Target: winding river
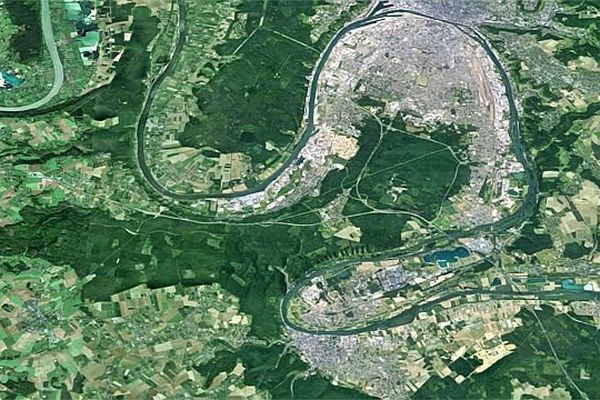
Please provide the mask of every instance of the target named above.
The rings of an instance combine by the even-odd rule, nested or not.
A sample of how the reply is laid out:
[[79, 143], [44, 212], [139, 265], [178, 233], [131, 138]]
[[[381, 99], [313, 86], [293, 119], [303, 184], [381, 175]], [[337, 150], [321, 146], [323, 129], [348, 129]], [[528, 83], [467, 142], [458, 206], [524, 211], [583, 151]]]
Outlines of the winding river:
[[[533, 215], [537, 207], [539, 192], [538, 174], [534, 163], [527, 153], [521, 138], [519, 116], [509, 75], [485, 38], [475, 28], [453, 21], [424, 14], [413, 10], [393, 8], [381, 1], [365, 16], [350, 23], [338, 31], [333, 37], [323, 52], [315, 67], [308, 91], [306, 107], [307, 124], [289, 158], [268, 178], [255, 187], [244, 191], [233, 193], [184, 193], [171, 191], [162, 185], [154, 176], [147, 163], [144, 146], [145, 142], [144, 134], [151, 107], [159, 86], [175, 67], [186, 41], [186, 15], [185, 0], [179, 0], [179, 36], [170, 61], [150, 87], [136, 128], [136, 153], [141, 172], [150, 186], [164, 197], [179, 200], [188, 200], [226, 198], [234, 198], [263, 191], [284, 172], [287, 167], [293, 163], [309, 139], [315, 132], [314, 114], [319, 78], [334, 48], [344, 36], [355, 30], [388, 18], [394, 18], [409, 14], [452, 25], [478, 43], [484, 50], [497, 69], [504, 86], [509, 106], [509, 133], [516, 158], [524, 167], [528, 191], [520, 206], [516, 212], [494, 223], [481, 225], [466, 231], [454, 231], [432, 236], [410, 249], [384, 251], [372, 259], [381, 259], [389, 257], [396, 257], [422, 251], [425, 247], [445, 239], [456, 239], [494, 232], [501, 232], [520, 225]], [[312, 330], [298, 325], [288, 319], [288, 310], [290, 299], [297, 294], [299, 290], [313, 278], [326, 272], [321, 269], [308, 275], [291, 287], [281, 303], [281, 317], [288, 328], [308, 333], [327, 335], [343, 335], [352, 334], [399, 325], [410, 321], [414, 313], [436, 305], [440, 300], [410, 310], [384, 321], [376, 321], [358, 329], [325, 331]], [[451, 298], [457, 295], [451, 293], [444, 298]], [[503, 292], [502, 296], [517, 295]], [[356, 258], [351, 263], [362, 261]], [[337, 269], [342, 264], [331, 267]]]
[[[389, 319], [373, 321], [365, 326], [356, 328], [328, 330], [317, 330], [298, 325], [289, 319], [289, 310], [290, 300], [298, 294], [300, 290], [314, 278], [322, 275], [328, 271], [363, 261], [371, 261], [380, 260], [391, 257], [403, 257], [421, 252], [425, 247], [447, 238], [456, 239], [474, 236], [487, 233], [501, 232], [513, 227], [518, 227], [535, 213], [539, 196], [539, 184], [537, 170], [533, 161], [527, 153], [521, 137], [519, 116], [509, 75], [487, 41], [475, 28], [456, 22], [405, 9], [378, 7], [367, 17], [350, 24], [338, 33], [337, 40], [332, 43], [325, 54], [328, 58], [332, 48], [344, 34], [370, 23], [375, 23], [383, 19], [398, 17], [406, 14], [410, 14], [448, 24], [453, 26], [477, 42], [484, 50], [499, 72], [509, 104], [509, 133], [516, 158], [523, 166], [528, 187], [528, 192], [516, 212], [494, 223], [481, 225], [466, 231], [453, 231], [435, 235], [411, 248], [398, 251], [386, 251], [377, 256], [349, 261], [313, 272], [297, 282], [289, 289], [281, 304], [281, 317], [288, 328], [302, 332], [320, 335], [348, 335], [393, 327], [410, 322], [418, 312], [433, 308], [441, 301], [471, 293], [461, 292], [450, 293], [440, 299], [415, 307]], [[317, 92], [314, 79], [311, 85], [309, 107], [314, 108], [314, 97]], [[524, 293], [503, 293], [499, 295], [509, 298], [523, 297]], [[313, 117], [309, 110], [311, 121]], [[322, 68], [320, 64], [319, 74]], [[319, 79], [316, 73], [315, 78]]]
[[44, 41], [51, 58], [54, 74], [54, 79], [53, 84], [49, 92], [42, 98], [29, 104], [18, 106], [0, 106], [0, 112], [9, 113], [18, 113], [37, 109], [51, 101], [60, 91], [64, 82], [64, 69], [58, 51], [52, 28], [51, 15], [49, 5], [49, 0], [40, 0], [41, 10], [41, 22]]
[[284, 172], [286, 168], [292, 164], [315, 131], [314, 114], [319, 78], [334, 48], [344, 36], [353, 31], [386, 18], [398, 17], [404, 14], [411, 14], [452, 25], [480, 44], [497, 68], [506, 90], [506, 94], [509, 102], [510, 122], [509, 132], [517, 159], [525, 169], [528, 192], [520, 208], [512, 215], [496, 223], [477, 227], [468, 232], [454, 233], [459, 236], [471, 235], [483, 231], [502, 231], [521, 223], [532, 215], [537, 204], [539, 187], [535, 165], [527, 154], [521, 140], [518, 111], [516, 107], [510, 80], [508, 74], [484, 37], [473, 28], [462, 24], [410, 10], [390, 8], [381, 2], [370, 11], [368, 15], [351, 22], [336, 33], [323, 52], [314, 70], [309, 87], [306, 105], [307, 125], [288, 159], [269, 177], [253, 188], [233, 193], [185, 193], [172, 191], [162, 185], [156, 178], [148, 165], [145, 153], [145, 130], [151, 107], [157, 91], [162, 82], [174, 70], [186, 40], [186, 15], [185, 0], [178, 0], [180, 28], [177, 43], [169, 63], [152, 84], [145, 101], [136, 129], [136, 155], [141, 172], [150, 186], [156, 191], [165, 197], [177, 200], [188, 200], [226, 198], [235, 198], [263, 191]]
[[254, 187], [246, 190], [232, 193], [184, 193], [171, 191], [165, 187], [156, 179], [147, 163], [144, 146], [145, 142], [144, 133], [151, 106], [158, 88], [166, 76], [171, 73], [173, 68], [176, 64], [184, 44], [186, 35], [185, 28], [185, 0], [179, 0], [180, 18], [184, 26], [180, 31], [176, 49], [168, 65], [154, 82], [145, 101], [142, 113], [138, 122], [136, 133], [137, 145], [137, 158], [141, 171], [149, 185], [160, 194], [171, 199], [182, 200], [214, 199], [221, 198], [234, 198], [256, 193], [263, 191], [285, 171], [296, 159], [304, 146], [315, 132], [314, 113], [320, 75], [334, 48], [345, 35], [354, 30], [376, 22], [385, 16], [377, 13], [383, 8], [379, 6], [374, 7], [366, 17], [357, 20], [345, 26], [334, 35], [323, 52], [313, 72], [308, 91], [308, 98], [306, 104], [307, 125], [286, 161], [280, 165], [274, 173]]
[[[244, 191], [233, 193], [184, 193], [171, 191], [158, 182], [148, 165], [145, 153], [145, 131], [147, 122], [154, 99], [160, 86], [173, 71], [177, 64], [187, 39], [187, 15], [186, 0], [177, 0], [179, 8], [179, 28], [177, 40], [169, 62], [149, 87], [136, 128], [136, 157], [141, 171], [148, 184], [156, 191], [165, 197], [177, 200], [191, 200], [213, 198], [234, 198], [263, 191], [284, 172], [287, 167], [293, 163], [309, 139], [315, 132], [314, 114], [319, 78], [334, 48], [344, 36], [355, 30], [388, 18], [395, 18], [406, 14], [410, 14], [452, 25], [474, 40], [482, 47], [497, 69], [503, 83], [508, 101], [510, 118], [509, 133], [515, 155], [524, 168], [528, 191], [519, 208], [516, 212], [494, 223], [478, 226], [466, 231], [453, 231], [435, 235], [408, 249], [386, 251], [364, 260], [372, 260], [404, 256], [421, 252], [428, 246], [445, 239], [455, 239], [487, 233], [501, 232], [513, 227], [517, 227], [533, 215], [537, 207], [539, 192], [538, 174], [534, 163], [527, 153], [521, 138], [519, 116], [509, 75], [485, 38], [475, 28], [456, 22], [410, 10], [390, 7], [383, 2], [378, 3], [367, 15], [348, 24], [335, 34], [323, 52], [314, 69], [307, 96], [306, 108], [307, 124], [289, 157], [272, 175], [257, 186]], [[387, 328], [410, 322], [415, 313], [435, 306], [439, 301], [468, 293], [464, 292], [450, 293], [442, 299], [412, 309], [386, 320], [373, 322], [363, 327], [354, 329], [325, 331], [313, 330], [297, 325], [288, 319], [288, 310], [290, 299], [313, 278], [323, 274], [325, 270], [317, 270], [306, 276], [289, 289], [281, 304], [281, 313], [283, 321], [289, 328], [308, 333], [324, 335], [345, 335]], [[0, 116], [22, 113], [26, 115], [45, 113], [56, 109], [58, 105], [45, 110], [37, 110], [56, 96], [62, 87], [64, 79], [64, 71], [53, 34], [48, 0], [41, 0], [42, 29], [46, 46], [51, 57], [54, 70], [54, 81], [52, 87], [45, 97], [30, 104], [12, 107], [0, 107]], [[363, 260], [358, 259], [335, 265], [331, 268], [338, 268]], [[498, 296], [520, 296], [528, 294], [498, 293]], [[79, 102], [81, 98], [67, 102]], [[86, 94], [83, 98], [94, 95]]]

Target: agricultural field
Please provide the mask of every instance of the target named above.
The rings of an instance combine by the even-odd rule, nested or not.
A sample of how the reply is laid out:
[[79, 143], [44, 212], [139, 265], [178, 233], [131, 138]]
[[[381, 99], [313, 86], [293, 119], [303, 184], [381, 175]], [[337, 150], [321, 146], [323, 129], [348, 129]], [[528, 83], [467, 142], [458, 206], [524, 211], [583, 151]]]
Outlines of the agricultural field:
[[[597, 383], [599, 351], [595, 336], [600, 326], [600, 257], [598, 247], [600, 200], [600, 10], [593, 2], [580, 0], [433, 1], [302, 0], [294, 1], [89, 0], [51, 1], [47, 12], [45, 0], [0, 1], [0, 228], [0, 398], [136, 398], [337, 399], [591, 399], [600, 397]], [[64, 80], [54, 87], [58, 63], [41, 25], [49, 16]], [[56, 88], [57, 94], [37, 105]]]

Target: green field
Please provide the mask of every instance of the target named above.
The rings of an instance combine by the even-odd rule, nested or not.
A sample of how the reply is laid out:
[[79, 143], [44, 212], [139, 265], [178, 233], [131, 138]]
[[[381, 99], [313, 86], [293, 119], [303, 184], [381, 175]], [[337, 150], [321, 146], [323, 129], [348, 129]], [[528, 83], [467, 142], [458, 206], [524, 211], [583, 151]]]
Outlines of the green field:
[[19, 27], [18, 32], [9, 39], [10, 45], [17, 56], [17, 61], [23, 64], [39, 61], [42, 55], [43, 49], [43, 42], [40, 19], [39, 4], [38, 0], [9, 0], [4, 2], [5, 11], [7, 11], [14, 26]]
[[[47, 186], [38, 193], [56, 195], [46, 204], [35, 197], [20, 211], [22, 222], [0, 227], [0, 255], [40, 258], [56, 265], [71, 265], [80, 277], [96, 275], [82, 290], [83, 300], [107, 300], [115, 293], [146, 282], [152, 289], [171, 285], [190, 286], [215, 283], [239, 299], [240, 312], [251, 316], [250, 344], [219, 351], [214, 359], [193, 365], [209, 382], [241, 361], [246, 369], [244, 383], [269, 392], [273, 399], [365, 399], [370, 397], [336, 385], [312, 370], [288, 344], [279, 308], [289, 285], [332, 263], [402, 247], [401, 235], [409, 220], [419, 220], [425, 228], [470, 180], [470, 165], [465, 155], [472, 126], [439, 126], [414, 132], [405, 125], [400, 115], [395, 121], [380, 115], [365, 118], [359, 125], [358, 152], [351, 160], [338, 160], [345, 168], [330, 171], [314, 191], [290, 207], [267, 214], [218, 221], [213, 217], [192, 212], [189, 203], [164, 200], [145, 185], [133, 156], [135, 129], [151, 73], [150, 43], [159, 32], [160, 22], [146, 6], [113, 5], [114, 21], [133, 15], [132, 35], [111, 84], [44, 114], [21, 116], [29, 124], [70, 117], [79, 130], [70, 143], [32, 145], [5, 127], [0, 138], [0, 201], [16, 201], [11, 186], [43, 181]], [[252, 157], [255, 171], [277, 162], [299, 137], [309, 75], [328, 39], [348, 15], [344, 15], [315, 43], [311, 43], [311, 17], [325, 1], [244, 0], [239, 3], [236, 18], [247, 16], [242, 37], [233, 38], [232, 28], [217, 49], [221, 62], [203, 66], [209, 82], [193, 89], [202, 115], [193, 118], [179, 138], [184, 146], [210, 147], [220, 152], [242, 152]], [[540, 173], [546, 171], [573, 172], [574, 179], [541, 180], [540, 204], [550, 195], [573, 196], [579, 180], [587, 179], [600, 184], [600, 145], [591, 142], [590, 118], [600, 113], [599, 93], [590, 88], [585, 107], [559, 106], [564, 90], [574, 90], [580, 77], [587, 86], [593, 76], [578, 70], [561, 82], [548, 62], [548, 76], [534, 76], [521, 65], [540, 55], [520, 53], [511, 47], [517, 35], [531, 35], [532, 40], [565, 39], [553, 57], [566, 72], [569, 63], [584, 55], [600, 61], [598, 21], [575, 16], [593, 1], [560, 1], [568, 7], [556, 14], [554, 21], [579, 31], [580, 37], [563, 38], [544, 29], [504, 29], [498, 26], [482, 28], [509, 70], [520, 100], [523, 137]], [[524, 324], [503, 338], [518, 349], [481, 374], [470, 377], [460, 386], [450, 379], [431, 378], [414, 396], [425, 399], [512, 399], [515, 379], [538, 387], [548, 385], [568, 391], [573, 398], [583, 398], [573, 384], [593, 398], [600, 396], [596, 382], [600, 372], [598, 332], [588, 319], [556, 314], [547, 308], [537, 312], [541, 325], [529, 310], [518, 313]], [[109, 167], [105, 179], [124, 193], [127, 179], [139, 185], [141, 198], [150, 199], [155, 210], [164, 205], [162, 218], [133, 212], [120, 221], [106, 212], [106, 204], [120, 203], [121, 199], [92, 199], [84, 206], [55, 189], [58, 182], [41, 177], [68, 156], [76, 160], [64, 169], [78, 169], [76, 161], [86, 161], [103, 154]], [[547, 264], [570, 263], [588, 272], [596, 268], [588, 247], [573, 242], [558, 251], [544, 213], [538, 213], [521, 226], [483, 236], [496, 246], [487, 263], [477, 269], [460, 271], [467, 285], [499, 259], [511, 259], [524, 269], [531, 268], [541, 275], [548, 265], [535, 253], [555, 247], [562, 258]], [[11, 24], [30, 26], [9, 39], [3, 49], [18, 63], [46, 66], [37, 23], [37, 0], [4, 1]], [[325, 235], [328, 221], [320, 216], [329, 205], [341, 199], [333, 221], [360, 227], [361, 239], [356, 242]], [[467, 375], [479, 364], [469, 354], [450, 364], [453, 371]], [[119, 125], [105, 130], [91, 127], [89, 121], [119, 116]], [[28, 396], [35, 390], [25, 377], [10, 389]], [[427, 243], [426, 250], [455, 240], [450, 237], [445, 242]], [[271, 142], [282, 151], [267, 150], [264, 143]], [[26, 265], [7, 265], [12, 270], [27, 269]], [[358, 103], [365, 106], [376, 105], [363, 98]], [[553, 355], [544, 330], [557, 353]], [[594, 229], [594, 252], [597, 239], [597, 225]], [[124, 204], [132, 209], [143, 205]], [[352, 12], [366, 5], [362, 1]]]
[[241, 360], [247, 368], [246, 379], [246, 384], [256, 386], [261, 389], [268, 390], [273, 399], [288, 400], [360, 400], [373, 398], [356, 391], [337, 386], [333, 386], [330, 382], [318, 375], [313, 375], [307, 378], [300, 375], [309, 366], [292, 353], [287, 353], [282, 345], [261, 346], [245, 345], [237, 352], [222, 351], [217, 354], [214, 361], [207, 365], [198, 366], [197, 369], [209, 377], [208, 382], [220, 372], [231, 370], [237, 360]]
[[315, 13], [316, 6], [326, 4], [320, 0], [316, 2], [304, 0], [290, 2], [281, 0], [266, 1], [263, 13], [263, 1], [245, 0], [238, 7], [238, 14], [247, 14], [244, 38], [230, 39], [216, 48], [223, 61], [217, 68], [207, 65], [207, 72], [211, 77], [208, 83], [194, 89], [202, 115], [192, 119], [178, 139], [185, 146], [201, 147], [208, 146], [225, 153], [242, 152], [252, 157], [254, 166], [263, 165], [258, 170], [264, 169], [264, 164], [272, 157], [279, 158], [277, 154], [264, 148], [268, 140], [282, 150], [292, 145], [298, 136], [304, 108], [309, 76], [320, 52], [325, 46], [332, 33], [321, 36], [318, 42], [310, 43], [311, 24], [306, 20]]
[[[561, 364], [577, 387], [591, 398], [596, 398], [598, 391], [595, 378], [600, 371], [600, 347], [596, 339], [597, 329], [589, 325], [590, 319], [577, 317], [581, 324], [564, 315], [554, 316], [552, 309], [546, 307], [536, 312], [556, 352], [558, 360], [554, 357], [547, 339], [541, 332], [541, 327], [530, 311], [522, 310], [518, 316], [523, 319], [524, 326], [505, 336], [504, 340], [517, 345], [515, 352], [501, 360], [484, 372], [468, 379], [459, 386], [449, 378], [442, 380], [437, 377], [430, 379], [415, 395], [415, 399], [511, 399], [514, 388], [510, 381], [517, 379], [521, 384], [528, 383], [537, 387], [549, 385], [554, 389], [563, 388], [575, 399], [582, 398], [579, 393], [569, 381], [561, 369]], [[592, 379], [582, 379], [581, 370], [583, 369]]]

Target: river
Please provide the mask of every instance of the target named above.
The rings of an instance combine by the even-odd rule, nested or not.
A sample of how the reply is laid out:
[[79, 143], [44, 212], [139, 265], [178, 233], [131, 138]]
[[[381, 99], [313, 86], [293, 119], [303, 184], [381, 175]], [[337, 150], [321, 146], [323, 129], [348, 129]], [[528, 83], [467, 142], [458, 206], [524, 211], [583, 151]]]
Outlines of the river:
[[45, 45], [51, 58], [54, 74], [54, 79], [53, 84], [49, 92], [42, 98], [29, 104], [18, 106], [0, 106], [0, 112], [15, 113], [37, 109], [51, 101], [60, 91], [64, 82], [64, 69], [58, 51], [53, 31], [49, 4], [49, 0], [40, 0], [41, 6], [41, 15], [42, 29]]
[[[364, 260], [378, 260], [391, 257], [401, 257], [411, 254], [416, 254], [429, 245], [446, 238], [457, 239], [495, 232], [501, 232], [513, 227], [517, 227], [531, 217], [536, 212], [539, 195], [539, 185], [537, 169], [532, 159], [527, 153], [521, 137], [519, 116], [509, 75], [485, 38], [475, 28], [456, 22], [405, 9], [378, 9], [374, 10], [372, 14], [365, 18], [349, 25], [340, 31], [341, 35], [333, 45], [346, 33], [370, 23], [375, 23], [380, 19], [398, 17], [404, 14], [410, 14], [452, 25], [480, 44], [496, 67], [503, 83], [508, 101], [510, 122], [509, 127], [509, 133], [516, 158], [523, 166], [528, 187], [528, 191], [519, 208], [512, 214], [496, 222], [478, 226], [466, 231], [453, 231], [431, 237], [410, 248], [397, 251], [387, 251], [376, 257], [365, 258]], [[319, 276], [332, 269], [343, 267], [352, 263], [363, 261], [362, 259], [356, 259], [313, 272], [302, 279], [289, 289], [281, 304], [281, 315], [285, 325], [292, 329], [307, 333], [322, 335], [346, 335], [387, 328], [410, 322], [415, 313], [436, 305], [444, 299], [455, 297], [451, 292], [440, 300], [429, 303], [425, 306], [419, 306], [386, 320], [373, 322], [364, 327], [326, 331], [320, 330], [314, 330], [297, 325], [289, 320], [288, 315], [290, 299], [299, 293], [300, 289], [314, 278]], [[314, 98], [316, 90], [311, 86], [312, 101], [308, 105], [314, 108]], [[521, 296], [519, 293], [512, 293], [513, 297]], [[328, 46], [328, 51], [327, 56], [332, 50]], [[461, 291], [460, 295], [470, 294]], [[510, 296], [508, 292], [504, 295]]]

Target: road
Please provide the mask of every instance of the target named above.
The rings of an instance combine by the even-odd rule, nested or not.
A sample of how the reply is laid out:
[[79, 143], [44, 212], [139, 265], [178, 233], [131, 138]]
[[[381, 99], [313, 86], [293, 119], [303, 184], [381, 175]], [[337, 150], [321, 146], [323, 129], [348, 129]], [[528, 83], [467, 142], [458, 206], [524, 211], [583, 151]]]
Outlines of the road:
[[26, 105], [8, 107], [0, 106], [0, 112], [4, 112], [15, 113], [37, 109], [51, 101], [60, 91], [64, 82], [64, 69], [59, 55], [52, 28], [51, 16], [49, 4], [49, 0], [40, 0], [41, 8], [41, 16], [42, 30], [46, 47], [50, 55], [53, 67], [54, 75], [54, 79], [52, 87], [45, 97], [34, 102]]

